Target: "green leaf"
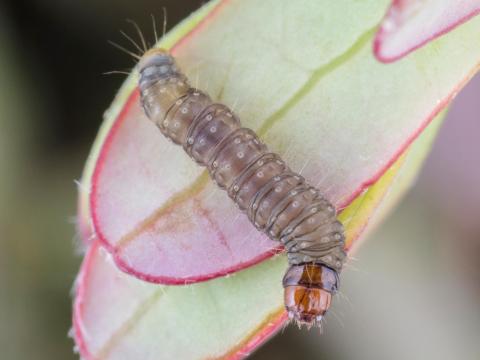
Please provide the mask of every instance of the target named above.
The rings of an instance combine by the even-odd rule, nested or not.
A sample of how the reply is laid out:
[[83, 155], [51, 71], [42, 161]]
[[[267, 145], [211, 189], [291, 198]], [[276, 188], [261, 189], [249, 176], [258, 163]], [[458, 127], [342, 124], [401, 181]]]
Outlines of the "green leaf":
[[[329, 197], [338, 208], [346, 208], [341, 216], [346, 225], [349, 248], [394, 201], [387, 195], [406, 188], [398, 178], [419, 161], [405, 152], [411, 143], [423, 156], [429, 147], [421, 140], [424, 136], [431, 139], [434, 129], [418, 137], [438, 112], [445, 107], [479, 67], [480, 45], [476, 40], [480, 31], [480, 21], [475, 19], [399, 62], [386, 66], [377, 62], [371, 52], [372, 37], [387, 5], [374, 1], [347, 1], [344, 5], [329, 1], [303, 2], [244, 0], [214, 2], [171, 32], [161, 45], [170, 48], [194, 83], [236, 110], [245, 125], [257, 130], [268, 144]], [[160, 287], [137, 280], [119, 271], [117, 267], [142, 279], [154, 282], [182, 283], [188, 280], [198, 281], [238, 270], [271, 256], [276, 243], [259, 234], [181, 149], [166, 141], [142, 113], [136, 90], [137, 74], [133, 73], [124, 85], [107, 115], [86, 167], [80, 200], [81, 223], [86, 238], [92, 232], [98, 239], [91, 248], [80, 275], [74, 314], [77, 342], [86, 358], [108, 358], [121, 352], [125, 358], [170, 358], [174, 352], [195, 358], [214, 357], [237, 357], [257, 344], [276, 329], [283, 320], [281, 278], [286, 265], [282, 255], [231, 277], [185, 287]], [[112, 255], [100, 251], [99, 240]], [[153, 295], [162, 289], [167, 290], [167, 296]], [[231, 314], [243, 310], [239, 318]], [[199, 296], [188, 296], [197, 289]], [[220, 334], [220, 340], [209, 334]]]
[[[243, 358], [287, 324], [283, 306], [283, 290], [280, 281], [287, 265], [286, 259], [281, 255], [233, 275], [198, 284], [182, 286], [165, 286], [146, 283], [120, 271], [97, 240], [92, 244], [85, 259], [77, 282], [74, 315], [75, 338], [82, 355], [87, 359], [173, 359], [232, 359]], [[403, 192], [420, 166], [441, 123], [440, 117], [434, 122], [381, 179], [346, 209], [341, 216], [349, 232], [354, 228], [353, 223], [366, 216], [369, 223], [371, 217], [381, 217], [391, 203], [396, 201], [399, 192]], [[380, 203], [388, 206], [379, 208]]]

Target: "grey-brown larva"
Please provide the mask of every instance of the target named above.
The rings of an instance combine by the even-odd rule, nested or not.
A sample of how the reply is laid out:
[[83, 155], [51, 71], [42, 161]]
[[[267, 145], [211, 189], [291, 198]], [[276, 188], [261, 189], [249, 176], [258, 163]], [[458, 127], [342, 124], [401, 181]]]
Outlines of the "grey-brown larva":
[[303, 177], [289, 169], [280, 156], [271, 152], [252, 130], [242, 127], [239, 120], [227, 106], [213, 102], [208, 95], [190, 86], [186, 77], [178, 69], [174, 59], [168, 52], [158, 49], [152, 49], [144, 54], [139, 63], [141, 100], [143, 108], [149, 119], [153, 121], [164, 135], [183, 148], [197, 163], [207, 168], [212, 178], [220, 188], [225, 189], [229, 196], [248, 217], [255, 227], [284, 245], [290, 265], [284, 277], [285, 303], [289, 316], [301, 323], [312, 325], [320, 321], [330, 305], [331, 295], [337, 290], [338, 276], [345, 259], [343, 225], [337, 220], [335, 208], [317, 189], [309, 185]]

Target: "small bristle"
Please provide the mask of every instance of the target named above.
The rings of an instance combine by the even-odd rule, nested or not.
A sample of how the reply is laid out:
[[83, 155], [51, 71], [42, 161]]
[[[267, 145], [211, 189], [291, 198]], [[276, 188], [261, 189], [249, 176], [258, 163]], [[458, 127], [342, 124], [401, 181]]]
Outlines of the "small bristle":
[[133, 52], [118, 44], [112, 41], [108, 41], [109, 45], [110, 44], [121, 51], [129, 55], [138, 60], [142, 59], [141, 58], [138, 54], [136, 54]]
[[321, 333], [322, 332], [323, 326], [323, 322], [324, 316], [320, 315], [307, 321], [305, 320], [300, 319], [300, 314], [296, 314], [290, 311], [287, 313], [290, 321], [292, 322], [300, 329], [304, 327], [308, 330], [315, 327], [320, 329]]
[[131, 43], [135, 46], [136, 49], [142, 53], [143, 51], [141, 47], [127, 34], [124, 31], [120, 30], [119, 32]]
[[127, 19], [127, 22], [133, 25], [137, 32], [143, 47], [144, 52], [146, 52], [148, 49], [145, 39], [141, 30], [138, 24], [134, 21], [130, 19]]

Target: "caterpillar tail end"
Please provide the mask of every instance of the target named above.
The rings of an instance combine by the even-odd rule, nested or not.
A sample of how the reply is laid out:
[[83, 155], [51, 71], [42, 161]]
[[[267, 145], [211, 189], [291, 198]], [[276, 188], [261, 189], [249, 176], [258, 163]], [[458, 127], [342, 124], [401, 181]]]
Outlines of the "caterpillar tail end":
[[304, 325], [308, 328], [315, 326], [321, 327], [321, 323], [331, 304], [332, 296], [335, 292], [337, 288], [338, 276], [336, 271], [320, 264], [308, 263], [310, 264], [293, 265], [289, 267], [283, 279], [285, 307], [289, 318], [300, 326]]
[[147, 67], [163, 65], [165, 63], [165, 59], [171, 60], [172, 58], [168, 51], [164, 49], [160, 48], [151, 48], [144, 53], [141, 58], [137, 65], [138, 70], [141, 72]]

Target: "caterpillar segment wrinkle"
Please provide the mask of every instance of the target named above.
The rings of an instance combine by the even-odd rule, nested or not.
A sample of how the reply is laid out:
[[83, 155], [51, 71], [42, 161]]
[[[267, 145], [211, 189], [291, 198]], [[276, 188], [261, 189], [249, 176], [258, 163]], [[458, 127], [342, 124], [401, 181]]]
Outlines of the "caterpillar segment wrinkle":
[[247, 216], [255, 227], [273, 239], [281, 242], [286, 250], [289, 266], [283, 279], [285, 305], [289, 318], [307, 326], [321, 325], [321, 321], [330, 306], [332, 294], [336, 292], [338, 285], [338, 276], [346, 258], [344, 247], [344, 228], [337, 218], [334, 206], [314, 187], [301, 176], [290, 169], [278, 155], [270, 151], [253, 130], [241, 126], [240, 119], [226, 106], [215, 102], [205, 93], [190, 86], [187, 78], [178, 68], [174, 59], [167, 51], [160, 49], [151, 49], [142, 56], [137, 66], [140, 74], [139, 83], [142, 106], [147, 116], [160, 130], [162, 134], [183, 148], [199, 165], [206, 167], [213, 181], [227, 192], [229, 196]]

